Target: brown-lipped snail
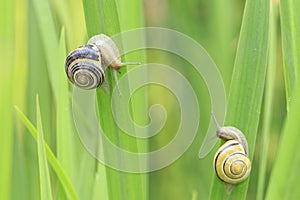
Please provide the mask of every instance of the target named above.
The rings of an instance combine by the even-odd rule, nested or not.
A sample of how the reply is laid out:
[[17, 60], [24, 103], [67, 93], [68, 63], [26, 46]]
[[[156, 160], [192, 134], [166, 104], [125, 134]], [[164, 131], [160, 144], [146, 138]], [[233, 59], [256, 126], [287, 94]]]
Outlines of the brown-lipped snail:
[[238, 129], [234, 127], [228, 126], [220, 126], [215, 117], [213, 113], [212, 114], [213, 119], [217, 127], [217, 131], [216, 136], [225, 141], [225, 142], [217, 151], [214, 158], [214, 168], [217, 175], [219, 179], [225, 182], [226, 191], [230, 193], [233, 185], [243, 182], [246, 178], [247, 179], [250, 173], [251, 169], [251, 162], [249, 158], [248, 145], [247, 141], [243, 133]]
[[113, 74], [115, 79], [117, 88], [120, 94], [121, 94], [116, 73], [122, 66], [129, 65], [139, 64], [139, 62], [121, 62], [120, 53], [116, 45], [112, 39], [103, 34], [93, 36], [88, 42], [87, 45], [81, 46], [77, 48], [69, 53], [66, 59], [65, 66], [65, 70], [68, 77], [71, 82], [77, 86], [83, 89], [94, 89], [100, 86], [105, 80], [105, 71], [108, 66], [113, 69]]

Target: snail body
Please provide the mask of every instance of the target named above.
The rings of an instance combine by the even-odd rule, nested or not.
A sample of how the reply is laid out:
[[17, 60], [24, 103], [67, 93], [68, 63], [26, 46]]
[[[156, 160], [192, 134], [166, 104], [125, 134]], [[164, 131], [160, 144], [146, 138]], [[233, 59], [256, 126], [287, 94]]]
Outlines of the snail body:
[[235, 140], [239, 142], [243, 147], [245, 151], [245, 152], [248, 156], [248, 144], [246, 139], [243, 133], [238, 129], [234, 127], [230, 126], [225, 126], [227, 127], [219, 127], [217, 131], [217, 137], [225, 141], [231, 140]]
[[247, 141], [243, 133], [238, 129], [234, 127], [228, 126], [223, 126], [225, 127], [220, 126], [216, 120], [213, 114], [213, 118], [217, 126], [217, 137], [218, 137], [226, 142], [217, 150], [214, 159], [214, 168], [219, 179], [226, 183], [228, 185], [232, 185], [240, 183], [247, 179], [250, 173], [251, 169], [251, 162], [249, 158], [248, 146]]
[[83, 89], [94, 89], [100, 86], [104, 82], [105, 78], [105, 71], [107, 67], [112, 68], [117, 87], [120, 94], [121, 94], [118, 83], [117, 75], [116, 73], [122, 66], [134, 64], [140, 64], [137, 62], [121, 62], [121, 59], [119, 51], [113, 40], [104, 34], [94, 36], [89, 40], [87, 45], [81, 46], [70, 52], [66, 59], [65, 68], [66, 73], [70, 81], [77, 86]]

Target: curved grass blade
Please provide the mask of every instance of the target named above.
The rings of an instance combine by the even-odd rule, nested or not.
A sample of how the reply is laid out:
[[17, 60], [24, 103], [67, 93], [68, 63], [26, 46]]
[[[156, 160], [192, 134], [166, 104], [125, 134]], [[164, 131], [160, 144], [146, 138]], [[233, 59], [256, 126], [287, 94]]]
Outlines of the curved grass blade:
[[[62, 185], [63, 185], [66, 192], [70, 198], [71, 199], [77, 200], [79, 199], [70, 181], [61, 165], [58, 161], [48, 145], [44, 142], [44, 146], [48, 160], [49, 160], [49, 162], [56, 173]], [[37, 130], [29, 120], [24, 114], [18, 107], [15, 107], [16, 111], [20, 118], [31, 134], [34, 138], [36, 141], [37, 139]]]

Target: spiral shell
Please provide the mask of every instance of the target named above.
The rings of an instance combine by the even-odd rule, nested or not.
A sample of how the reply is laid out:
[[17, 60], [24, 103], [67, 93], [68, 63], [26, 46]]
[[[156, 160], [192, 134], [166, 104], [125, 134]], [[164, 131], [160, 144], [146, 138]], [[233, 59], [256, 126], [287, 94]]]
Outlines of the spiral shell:
[[113, 40], [104, 34], [94, 36], [89, 40], [87, 45], [82, 46], [76, 49], [69, 54], [66, 59], [65, 69], [68, 77], [71, 82], [77, 86], [83, 89], [92, 89], [96, 88], [101, 85], [104, 81], [105, 75], [105, 70], [108, 66], [113, 69], [114, 78], [120, 95], [121, 95], [120, 88], [118, 82], [116, 71], [120, 69], [123, 66], [128, 65], [132, 65], [141, 64], [138, 62], [121, 62], [121, 59], [119, 51]]
[[249, 175], [251, 170], [251, 164], [250, 160], [246, 154], [246, 152], [243, 145], [236, 140], [228, 140], [219, 148], [215, 156], [214, 161], [214, 167], [217, 175], [220, 179], [226, 183], [232, 184], [236, 184], [241, 182], [245, 180]]
[[103, 83], [105, 76], [101, 54], [101, 53], [95, 44], [89, 44], [77, 48], [68, 55], [66, 59], [65, 69], [69, 80], [77, 86], [84, 89], [92, 89], [96, 88]]
[[[251, 162], [249, 158], [248, 148], [248, 144], [246, 139], [243, 133], [238, 129], [234, 127], [230, 126], [220, 126], [212, 112], [212, 116], [217, 128], [217, 132], [216, 136], [225, 141], [225, 142], [218, 150], [215, 155], [214, 160], [214, 168], [218, 177], [228, 185], [235, 184], [239, 183], [245, 180], [249, 176], [251, 169]], [[229, 193], [231, 189], [233, 187], [227, 187]]]

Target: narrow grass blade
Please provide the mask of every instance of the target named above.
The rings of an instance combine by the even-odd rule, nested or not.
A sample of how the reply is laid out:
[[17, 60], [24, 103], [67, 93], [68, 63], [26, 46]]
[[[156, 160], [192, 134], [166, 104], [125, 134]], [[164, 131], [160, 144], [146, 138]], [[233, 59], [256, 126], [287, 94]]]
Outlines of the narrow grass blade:
[[300, 86], [295, 86], [295, 92], [290, 102], [290, 112], [288, 113], [280, 142], [280, 145], [275, 162], [271, 175], [267, 192], [266, 197], [267, 200], [292, 199], [297, 199], [300, 195], [299, 187], [300, 187], [299, 177], [297, 176], [299, 169], [300, 161], [299, 144], [300, 122], [299, 124], [300, 112]]
[[36, 97], [36, 105], [37, 117], [36, 115], [37, 123], [37, 137], [38, 157], [39, 164], [40, 184], [40, 188], [41, 200], [49, 200], [53, 199], [52, 196], [51, 184], [47, 160], [45, 151], [43, 134], [43, 129], [41, 116], [40, 111], [38, 94]]
[[0, 199], [10, 199], [11, 181], [11, 174], [13, 150], [13, 123], [12, 110], [13, 108], [12, 104], [13, 96], [13, 69], [14, 49], [15, 37], [14, 39], [15, 24], [14, 17], [15, 13], [14, 9], [15, 3], [14, 1], [10, 1], [0, 0], [0, 28], [1, 26], [0, 33], [1, 44], [0, 51], [0, 58], [3, 62], [0, 67], [1, 72], [0, 77], [0, 113], [1, 117], [0, 121], [1, 133], [0, 147], [1, 145], [0, 158]]
[[[61, 165], [58, 161], [53, 153], [47, 144], [44, 141], [44, 145], [47, 157], [49, 162], [57, 175], [57, 176], [64, 187], [66, 192], [70, 198], [75, 200], [79, 199], [70, 181]], [[30, 132], [34, 138], [36, 141], [37, 139], [37, 130], [24, 114], [18, 107], [15, 107], [17, 113], [24, 124]]]
[[221, 74], [225, 85], [226, 91], [228, 94], [234, 62], [235, 50], [232, 43], [236, 36], [237, 37], [235, 28], [236, 24], [232, 22], [237, 19], [238, 13], [236, 12], [237, 4], [236, 2], [228, 2], [220, 0], [215, 0], [208, 3], [213, 5], [213, 14], [211, 23], [212, 33], [208, 32], [209, 37], [211, 44], [207, 48], [213, 48], [211, 51], [207, 49], [213, 58], [216, 63]]
[[[56, 51], [52, 50], [56, 50], [58, 42], [57, 31], [55, 27], [55, 23], [51, 12], [51, 8], [48, 0], [42, 1], [36, 0], [32, 0], [33, 2], [34, 11], [36, 15], [39, 29], [41, 32], [42, 39], [47, 60], [48, 63], [54, 62], [55, 60]], [[49, 70], [49, 73], [51, 73], [51, 70]]]
[[[245, 6], [239, 44], [232, 77], [225, 123], [225, 125], [235, 126], [236, 127], [243, 131], [248, 141], [250, 155], [250, 159], [252, 159], [255, 145], [256, 134], [258, 125], [263, 93], [267, 58], [269, 27], [269, 2], [260, 0], [247, 0]], [[211, 199], [245, 199], [247, 192], [249, 179], [241, 183], [234, 187], [230, 195], [226, 194], [224, 184], [215, 176], [211, 193]]]
[[56, 116], [57, 138], [57, 153], [58, 159], [64, 167], [65, 170], [69, 170], [71, 177], [76, 177], [76, 171], [74, 168], [74, 151], [73, 147], [74, 143], [74, 132], [70, 110], [71, 108], [69, 95], [68, 82], [64, 68], [66, 53], [65, 41], [65, 37], [64, 30], [62, 30], [60, 39], [57, 51], [57, 62], [53, 71], [54, 76], [51, 81], [56, 82], [56, 86], [57, 87], [53, 88], [56, 94], [57, 99], [56, 100]]
[[104, 199], [102, 200], [107, 200], [109, 199], [108, 195], [107, 180], [105, 167], [103, 164], [99, 163], [98, 163], [97, 167], [97, 171], [95, 177], [95, 179], [93, 187], [93, 200]]
[[[144, 2], [140, 0], [132, 0], [128, 1], [118, 0], [117, 3], [118, 11], [119, 9], [120, 26], [123, 31], [137, 28], [144, 27], [144, 12], [143, 5], [144, 7]], [[133, 118], [134, 122], [138, 124], [148, 124], [148, 115], [146, 114], [148, 111], [148, 87], [139, 88], [138, 92], [135, 92], [131, 97], [131, 105], [130, 103]], [[145, 63], [147, 59], [145, 51], [137, 51], [132, 54], [126, 55], [126, 61], [137, 61], [141, 63]], [[146, 174], [141, 175], [142, 181], [142, 192], [144, 195], [142, 199], [149, 199], [149, 175], [145, 173]], [[149, 145], [148, 141], [141, 140], [137, 140], [137, 146], [139, 151], [144, 152], [149, 152]], [[129, 89], [139, 79], [144, 78], [142, 79], [147, 80], [148, 76], [147, 72], [143, 73], [145, 74], [140, 74], [139, 77], [129, 76], [128, 80], [129, 84]], [[127, 71], [135, 67], [138, 67], [138, 65], [132, 65], [127, 67]], [[124, 48], [126, 44], [130, 45], [131, 40], [127, 42], [123, 41]], [[140, 164], [145, 166], [149, 165], [149, 160], [147, 160], [146, 163]]]
[[[22, 110], [25, 106], [26, 102], [25, 103], [26, 91], [26, 85], [28, 65], [28, 51], [27, 53], [28, 43], [27, 36], [28, 29], [27, 25], [28, 21], [28, 13], [26, 7], [27, 7], [26, 0], [15, 0], [16, 21], [17, 21], [15, 28], [15, 45], [14, 78], [13, 77], [14, 85], [14, 104], [18, 105]], [[18, 123], [17, 128], [21, 129]], [[22, 131], [18, 132], [22, 134]], [[21, 134], [17, 135], [20, 136]], [[24, 129], [23, 125], [22, 126]]]
[[300, 183], [295, 174], [298, 174], [300, 160], [300, 156], [297, 143], [299, 136], [300, 127], [298, 121], [299, 117], [300, 101], [299, 90], [300, 92], [299, 83], [300, 61], [299, 57], [300, 55], [300, 50], [298, 45], [300, 42], [299, 38], [300, 24], [299, 19], [300, 15], [298, 11], [300, 8], [300, 1], [281, 1], [280, 4], [281, 24], [282, 38], [283, 58], [284, 64], [286, 96], [287, 102], [287, 108], [288, 112], [281, 138], [279, 148], [273, 169], [271, 175], [267, 192], [266, 199], [297, 199], [300, 195], [299, 189]]
[[259, 172], [257, 189], [257, 193], [256, 200], [263, 200], [265, 195], [266, 175], [266, 170], [267, 164], [269, 143], [270, 131], [272, 112], [273, 99], [276, 80], [276, 74], [277, 40], [277, 29], [278, 9], [278, 5], [272, 0], [270, 10], [270, 45], [268, 61], [267, 77], [266, 80], [265, 95], [263, 113], [263, 120], [261, 140], [260, 144], [261, 148], [259, 164]]
[[[57, 146], [57, 157], [61, 164], [64, 168], [68, 172], [70, 177], [76, 177], [74, 170], [73, 153], [72, 145], [73, 141], [72, 133], [73, 133], [71, 121], [70, 107], [71, 107], [68, 94], [68, 85], [64, 69], [64, 64], [66, 53], [64, 28], [61, 32], [61, 37], [58, 46], [57, 50], [57, 54], [56, 65], [52, 64], [48, 60], [48, 66], [51, 66], [52, 69], [48, 68], [53, 75], [51, 81], [52, 81], [53, 89], [56, 99], [56, 130], [57, 136], [56, 140]], [[58, 194], [58, 199], [64, 199], [66, 198], [61, 185], [59, 185]], [[53, 82], [55, 77], [55, 85]]]
[[299, 11], [300, 7], [300, 1], [296, 0], [291, 0], [287, 1], [280, 1], [281, 28], [282, 36], [283, 59], [284, 63], [285, 85], [286, 90], [287, 108], [289, 111], [289, 102], [293, 92], [295, 85], [299, 84], [300, 68], [300, 50], [299, 46], [300, 42], [300, 35], [299, 37], [300, 29], [300, 15]]
[[[40, 107], [42, 118], [46, 119], [43, 124], [44, 132], [44, 138], [47, 142], [49, 146], [53, 147], [55, 143], [55, 140], [52, 136], [55, 129], [53, 126], [54, 118], [51, 107], [53, 104], [53, 96], [51, 92], [50, 85], [46, 68], [46, 63], [38, 28], [37, 18], [34, 12], [28, 12], [28, 31], [27, 38], [23, 39], [28, 41], [28, 48], [26, 49], [28, 52], [28, 67], [26, 85], [26, 108], [22, 109], [21, 105], [15, 104], [21, 109], [24, 111], [29, 119], [35, 122], [36, 120], [36, 108], [35, 97], [38, 92], [40, 99], [43, 103]], [[22, 122], [19, 121], [25, 129], [25, 134], [22, 134], [21, 149], [20, 153], [22, 157], [29, 157], [32, 159], [23, 159], [24, 167], [22, 168], [23, 172], [22, 172], [28, 185], [32, 187], [27, 187], [24, 194], [26, 199], [36, 200], [40, 198], [38, 167], [38, 158], [35, 143], [28, 131], [24, 126]], [[28, 5], [28, 10], [33, 11], [33, 1], [27, 1]]]

